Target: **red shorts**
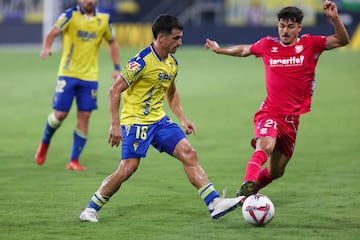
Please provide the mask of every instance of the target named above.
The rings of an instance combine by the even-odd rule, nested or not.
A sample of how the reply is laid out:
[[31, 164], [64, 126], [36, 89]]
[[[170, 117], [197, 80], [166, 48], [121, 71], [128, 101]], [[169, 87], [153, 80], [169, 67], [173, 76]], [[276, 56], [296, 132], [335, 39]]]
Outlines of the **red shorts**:
[[285, 154], [290, 159], [294, 150], [299, 122], [299, 116], [277, 116], [260, 110], [254, 114], [254, 126], [255, 130], [254, 132], [255, 138], [258, 138], [267, 136], [271, 137], [276, 138], [276, 143], [274, 151], [279, 152]]

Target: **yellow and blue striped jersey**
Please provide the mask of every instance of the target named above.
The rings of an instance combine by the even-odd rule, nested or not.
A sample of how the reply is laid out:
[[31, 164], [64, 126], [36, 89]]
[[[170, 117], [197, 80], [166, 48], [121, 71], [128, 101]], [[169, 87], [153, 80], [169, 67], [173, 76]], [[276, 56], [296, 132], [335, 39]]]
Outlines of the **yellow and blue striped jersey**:
[[58, 76], [67, 76], [90, 81], [97, 81], [99, 69], [98, 66], [98, 51], [103, 38], [109, 41], [114, 39], [114, 35], [110, 14], [99, 11], [99, 9], [95, 9], [94, 16], [90, 17], [85, 14], [84, 13], [80, 6], [78, 6], [67, 10], [59, 16], [55, 24], [55, 26], [63, 32], [63, 51], [61, 61], [58, 72]]
[[166, 60], [162, 61], [151, 45], [138, 53], [135, 57], [130, 60], [121, 72], [122, 77], [125, 79], [129, 87], [123, 94], [123, 107], [121, 113], [121, 125], [144, 124], [150, 124], [159, 120], [165, 116], [163, 105], [166, 92], [174, 81], [178, 70], [178, 62], [170, 53]]

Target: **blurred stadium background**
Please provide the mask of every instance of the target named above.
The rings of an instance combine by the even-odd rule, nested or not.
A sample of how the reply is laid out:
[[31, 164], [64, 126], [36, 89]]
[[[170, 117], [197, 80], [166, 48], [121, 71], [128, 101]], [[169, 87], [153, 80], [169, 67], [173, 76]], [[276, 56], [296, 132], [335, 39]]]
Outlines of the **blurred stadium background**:
[[[276, 14], [279, 9], [287, 5], [295, 5], [303, 9], [305, 14], [304, 23], [305, 27], [303, 33], [329, 34], [333, 32], [333, 28], [322, 12], [321, 6], [322, 0], [180, 0], [98, 0], [98, 6], [111, 12], [120, 47], [143, 47], [152, 41], [151, 26], [152, 21], [159, 13], [168, 13], [178, 16], [185, 25], [184, 38], [184, 45], [202, 45], [207, 37], [213, 38], [224, 44], [249, 43], [257, 40], [265, 34], [277, 34], [276, 23]], [[0, 0], [0, 47], [35, 45], [41, 44], [43, 36], [63, 10], [76, 4], [79, 0]], [[351, 46], [347, 47], [356, 50], [360, 50], [360, 0], [337, 0], [336, 2], [340, 10], [340, 14], [350, 33], [352, 38]]]

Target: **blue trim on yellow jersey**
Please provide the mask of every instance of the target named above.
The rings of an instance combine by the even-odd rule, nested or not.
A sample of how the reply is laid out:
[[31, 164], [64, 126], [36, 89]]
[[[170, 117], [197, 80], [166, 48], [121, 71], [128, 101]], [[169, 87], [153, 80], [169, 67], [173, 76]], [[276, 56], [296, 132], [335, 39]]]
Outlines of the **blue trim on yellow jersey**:
[[154, 45], [151, 45], [139, 51], [137, 55], [128, 62], [121, 72], [121, 76], [125, 79], [129, 87], [123, 94], [123, 106], [121, 114], [121, 122], [126, 125], [137, 124], [150, 124], [158, 121], [165, 116], [163, 105], [167, 91], [174, 82], [177, 75], [178, 68], [178, 64], [175, 58], [169, 54], [166, 59], [161, 59], [159, 55], [154, 49]]
[[[144, 59], [148, 54], [152, 53], [151, 49], [149, 46], [138, 53], [137, 56], [134, 57], [128, 61], [129, 64], [135, 62], [139, 64], [139, 66], [137, 66], [137, 72], [133, 75], [135, 76], [142, 72], [142, 71], [146, 65], [146, 63]], [[122, 75], [125, 80], [130, 87], [131, 84], [126, 77], [127, 76]]]
[[67, 9], [64, 13], [66, 17], [66, 21], [65, 22], [61, 24], [59, 28], [62, 29], [63, 29], [64, 24], [65, 25], [71, 20], [73, 12], [78, 10], [77, 9], [76, 7], [72, 7], [74, 8]]
[[178, 62], [176, 58], [171, 54], [169, 55], [174, 59], [177, 66], [178, 66]]
[[58, 75], [60, 75], [82, 79], [92, 81], [97, 81], [99, 69], [98, 68], [98, 53], [100, 44], [103, 39], [110, 41], [114, 40], [114, 32], [111, 25], [111, 16], [105, 10], [104, 12], [95, 7], [94, 12], [95, 16], [88, 17], [79, 4], [77, 6], [67, 9], [60, 15], [55, 24], [56, 27], [63, 32], [63, 52], [61, 61], [58, 72]]
[[[95, 17], [98, 13], [102, 13], [107, 14], [110, 16], [109, 21], [110, 25], [112, 22], [112, 17], [109, 11], [108, 11], [104, 9], [99, 8], [95, 8], [93, 14]], [[80, 10], [80, 13], [84, 15], [85, 13], [85, 12], [81, 6], [82, 5], [79, 5], [75, 7], [79, 12]]]
[[153, 45], [152, 43], [149, 47], [150, 50], [152, 51], [159, 61], [161, 61], [162, 60], [160, 56], [158, 54], [153, 47]]
[[[159, 61], [163, 61], [162, 60], [160, 56], [155, 50], [153, 47], [153, 42], [148, 48], [144, 49], [144, 51], [148, 49], [151, 51], [152, 51]], [[175, 60], [176, 65], [178, 66], [178, 62], [176, 58], [171, 54], [167, 55], [171, 57]], [[148, 53], [147, 51], [146, 54], [144, 55], [145, 57]], [[140, 54], [139, 56], [141, 56]]]

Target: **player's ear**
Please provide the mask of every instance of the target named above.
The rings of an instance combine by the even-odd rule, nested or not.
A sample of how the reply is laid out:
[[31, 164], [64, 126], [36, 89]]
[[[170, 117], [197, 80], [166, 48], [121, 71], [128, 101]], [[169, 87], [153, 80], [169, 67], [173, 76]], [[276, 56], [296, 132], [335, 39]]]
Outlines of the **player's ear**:
[[301, 25], [300, 23], [298, 26], [298, 32], [302, 32], [301, 31], [303, 27], [302, 23]]
[[159, 42], [159, 43], [163, 43], [165, 38], [165, 34], [163, 33], [159, 33], [157, 39]]

